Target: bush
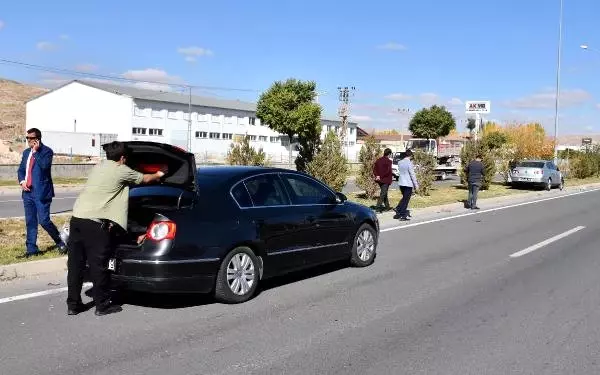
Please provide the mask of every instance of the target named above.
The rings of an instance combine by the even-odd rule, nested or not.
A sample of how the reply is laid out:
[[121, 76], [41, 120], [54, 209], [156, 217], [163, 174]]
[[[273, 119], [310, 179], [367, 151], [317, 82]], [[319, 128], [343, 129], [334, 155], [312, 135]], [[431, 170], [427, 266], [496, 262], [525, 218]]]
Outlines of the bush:
[[231, 145], [227, 155], [227, 162], [232, 165], [264, 166], [269, 164], [267, 158], [262, 148], [257, 151], [250, 145], [249, 136], [244, 136], [236, 139]]
[[586, 178], [595, 177], [600, 175], [600, 148], [596, 146], [585, 151], [576, 153], [569, 158], [569, 171], [571, 177], [582, 179]]
[[375, 182], [373, 174], [373, 168], [376, 161], [382, 154], [381, 146], [377, 142], [373, 136], [369, 136], [366, 140], [360, 151], [359, 155], [360, 169], [356, 181], [357, 186], [363, 190], [364, 190], [366, 198], [371, 199], [373, 198], [379, 189], [379, 185]]
[[496, 172], [496, 161], [493, 152], [486, 147], [485, 143], [476, 141], [468, 141], [461, 151], [461, 166], [460, 175], [462, 184], [467, 184], [466, 168], [470, 161], [474, 160], [478, 153], [482, 158], [482, 162], [484, 166], [484, 173], [481, 190], [488, 189]]
[[436, 158], [429, 154], [425, 152], [418, 150], [414, 150], [413, 162], [415, 166], [415, 172], [418, 184], [419, 184], [419, 195], [429, 196], [433, 183], [435, 179], [435, 169], [437, 165]]
[[323, 144], [320, 150], [314, 157], [312, 161], [307, 165], [306, 172], [329, 186], [336, 191], [341, 191], [345, 185], [348, 176], [349, 170], [348, 164], [346, 159], [342, 152], [342, 148], [341, 141], [335, 133], [330, 131], [326, 136]]

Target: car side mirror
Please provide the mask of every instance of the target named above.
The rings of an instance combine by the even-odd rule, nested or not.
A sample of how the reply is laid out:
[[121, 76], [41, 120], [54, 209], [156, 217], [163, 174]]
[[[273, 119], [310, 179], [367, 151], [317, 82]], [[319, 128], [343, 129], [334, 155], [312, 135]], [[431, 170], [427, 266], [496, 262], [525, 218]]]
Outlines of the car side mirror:
[[336, 202], [339, 203], [345, 203], [343, 202], [347, 201], [347, 196], [344, 194], [340, 192], [337, 192], [336, 195]]

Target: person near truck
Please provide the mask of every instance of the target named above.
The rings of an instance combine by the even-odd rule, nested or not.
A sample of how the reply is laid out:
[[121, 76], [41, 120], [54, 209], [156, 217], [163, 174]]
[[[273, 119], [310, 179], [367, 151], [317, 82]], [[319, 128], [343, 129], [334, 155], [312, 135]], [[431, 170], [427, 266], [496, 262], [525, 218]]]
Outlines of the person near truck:
[[410, 215], [408, 209], [409, 202], [412, 195], [419, 187], [412, 161], [413, 153], [409, 148], [403, 156], [403, 157], [398, 163], [398, 171], [399, 177], [398, 182], [402, 197], [395, 210], [396, 212], [395, 219], [399, 219], [403, 221], [409, 220]]
[[17, 172], [19, 185], [21, 185], [25, 216], [26, 230], [26, 253], [18, 258], [28, 258], [42, 254], [37, 245], [38, 224], [46, 231], [55, 243], [60, 253], [66, 253], [67, 249], [57, 228], [50, 218], [50, 209], [52, 200], [55, 195], [51, 172], [53, 157], [53, 150], [42, 143], [42, 132], [36, 128], [30, 128], [25, 135], [29, 147], [23, 152], [21, 162]]
[[467, 208], [478, 210], [477, 201], [478, 193], [482, 185], [483, 177], [485, 168], [481, 160], [481, 156], [477, 155], [475, 159], [470, 162], [467, 166], [465, 171], [467, 176], [468, 188], [469, 186], [468, 195]]
[[392, 170], [392, 163], [391, 156], [393, 151], [389, 148], [385, 148], [383, 156], [376, 160], [373, 170], [376, 182], [380, 188], [380, 194], [377, 202], [376, 209], [382, 211], [386, 211], [391, 209], [389, 202], [388, 195], [389, 186], [392, 184], [393, 175]]
[[114, 253], [114, 238], [118, 232], [127, 230], [129, 186], [159, 181], [164, 175], [166, 171], [158, 171], [153, 174], [143, 174], [132, 169], [126, 165], [128, 150], [126, 144], [116, 141], [103, 145], [107, 159], [94, 166], [89, 175], [85, 186], [74, 204], [72, 217], [70, 221], [70, 232], [68, 242], [68, 273], [67, 277], [68, 289], [67, 305], [69, 315], [77, 315], [85, 310], [81, 297], [86, 261], [89, 265], [91, 280], [93, 284], [92, 293], [96, 309], [95, 314], [100, 316], [121, 311], [121, 307], [112, 303], [110, 293], [110, 274], [108, 268], [109, 257]]

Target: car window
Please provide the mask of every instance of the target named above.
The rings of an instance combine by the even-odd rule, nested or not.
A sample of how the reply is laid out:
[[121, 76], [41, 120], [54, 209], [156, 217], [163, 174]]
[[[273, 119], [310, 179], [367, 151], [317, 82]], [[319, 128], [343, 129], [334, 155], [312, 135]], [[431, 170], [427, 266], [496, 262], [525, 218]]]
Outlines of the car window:
[[333, 197], [331, 192], [319, 183], [302, 176], [290, 174], [281, 175], [287, 183], [290, 189], [290, 196], [292, 203], [297, 205], [306, 204], [331, 204]]
[[252, 202], [244, 184], [242, 183], [238, 183], [232, 190], [232, 194], [234, 198], [240, 207], [244, 208], [251, 207], [253, 206]]
[[517, 167], [532, 168], [542, 168], [544, 167], [544, 163], [542, 162], [521, 162], [517, 164]]
[[273, 174], [267, 174], [250, 178], [245, 181], [245, 185], [255, 206], [256, 207], [275, 206], [288, 205], [289, 202], [281, 181], [277, 175]]

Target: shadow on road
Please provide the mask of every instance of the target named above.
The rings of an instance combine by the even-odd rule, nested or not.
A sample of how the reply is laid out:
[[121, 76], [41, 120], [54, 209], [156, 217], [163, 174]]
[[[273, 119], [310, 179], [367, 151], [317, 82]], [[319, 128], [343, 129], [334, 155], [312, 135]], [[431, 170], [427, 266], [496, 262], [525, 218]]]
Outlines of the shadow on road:
[[[131, 305], [143, 307], [163, 309], [176, 309], [201, 306], [217, 303], [211, 294], [199, 294], [189, 293], [167, 294], [133, 292], [121, 290], [116, 290], [113, 299], [113, 303], [121, 305]], [[260, 294], [267, 290], [273, 289], [330, 273], [341, 270], [348, 267], [348, 262], [344, 261], [316, 267], [312, 269], [308, 270], [291, 273], [287, 275], [265, 280], [261, 282], [254, 298], [260, 298]], [[91, 288], [85, 294], [91, 296]]]

